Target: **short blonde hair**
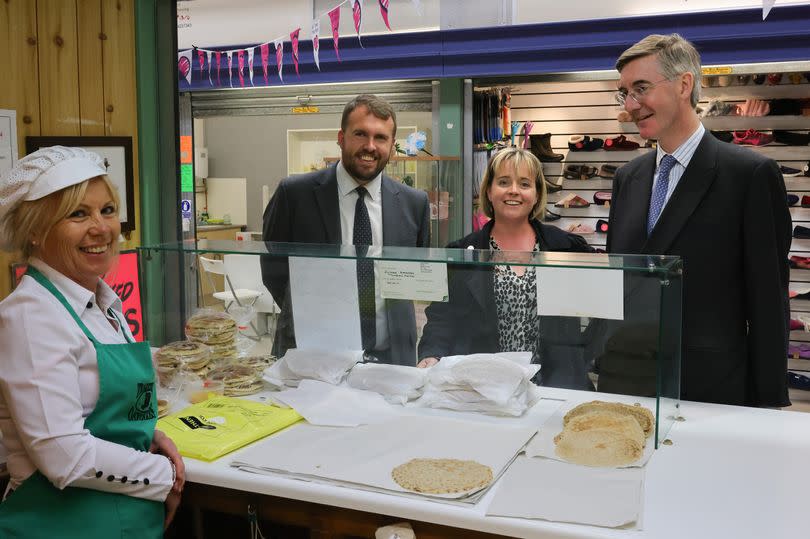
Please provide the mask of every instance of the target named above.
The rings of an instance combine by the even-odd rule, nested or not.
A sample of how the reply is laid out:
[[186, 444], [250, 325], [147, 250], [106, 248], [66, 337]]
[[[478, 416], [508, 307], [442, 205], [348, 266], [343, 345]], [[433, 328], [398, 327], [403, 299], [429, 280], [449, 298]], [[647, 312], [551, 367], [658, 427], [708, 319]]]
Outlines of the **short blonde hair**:
[[511, 147], [502, 150], [491, 157], [484, 175], [480, 189], [481, 193], [479, 200], [481, 209], [487, 217], [494, 218], [494, 210], [488, 195], [489, 190], [499, 168], [504, 164], [511, 164], [516, 170], [523, 164], [527, 165], [530, 175], [534, 178], [537, 195], [537, 201], [528, 219], [542, 220], [545, 215], [545, 207], [547, 199], [547, 194], [542, 166], [537, 157], [528, 150], [515, 147]]
[[[116, 215], [120, 207], [120, 199], [116, 190], [107, 176], [102, 175], [62, 189], [40, 199], [31, 201], [23, 201], [8, 215], [3, 225], [10, 228], [11, 243], [13, 248], [21, 251], [25, 260], [29, 259], [33, 250], [32, 238], [37, 235], [40, 244], [45, 241], [55, 225], [64, 219], [76, 210], [84, 199], [89, 183], [96, 179], [100, 179], [104, 182], [115, 206]], [[113, 249], [118, 249], [118, 242], [113, 240]]]

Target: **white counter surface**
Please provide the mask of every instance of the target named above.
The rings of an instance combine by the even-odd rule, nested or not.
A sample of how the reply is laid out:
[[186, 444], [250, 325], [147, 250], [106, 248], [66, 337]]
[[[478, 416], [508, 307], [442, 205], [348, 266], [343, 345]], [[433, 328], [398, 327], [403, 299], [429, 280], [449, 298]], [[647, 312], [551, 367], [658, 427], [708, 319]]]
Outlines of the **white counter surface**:
[[[668, 435], [674, 445], [661, 447], [646, 466], [643, 531], [623, 530], [522, 519], [484, 516], [498, 483], [476, 506], [463, 507], [339, 486], [321, 484], [279, 476], [251, 474], [228, 466], [238, 451], [209, 464], [187, 458], [188, 481], [197, 483], [394, 516], [407, 520], [421, 521], [511, 536], [533, 538], [612, 538], [616, 537], [668, 539], [697, 538], [773, 539], [810, 537], [810, 522], [806, 519], [810, 494], [810, 414], [684, 402], [680, 411], [687, 421], [675, 423]], [[484, 424], [494, 418], [481, 418]]]

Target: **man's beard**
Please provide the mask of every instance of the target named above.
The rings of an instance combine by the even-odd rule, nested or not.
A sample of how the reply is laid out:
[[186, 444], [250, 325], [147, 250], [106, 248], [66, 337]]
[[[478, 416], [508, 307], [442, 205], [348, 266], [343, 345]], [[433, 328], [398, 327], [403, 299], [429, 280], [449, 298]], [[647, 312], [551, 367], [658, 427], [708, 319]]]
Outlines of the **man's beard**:
[[342, 159], [343, 165], [347, 172], [356, 180], [363, 183], [369, 182], [379, 175], [384, 169], [390, 158], [386, 158], [379, 154], [378, 165], [371, 173], [365, 173], [357, 168], [354, 160], [350, 155], [348, 159], [343, 154]]

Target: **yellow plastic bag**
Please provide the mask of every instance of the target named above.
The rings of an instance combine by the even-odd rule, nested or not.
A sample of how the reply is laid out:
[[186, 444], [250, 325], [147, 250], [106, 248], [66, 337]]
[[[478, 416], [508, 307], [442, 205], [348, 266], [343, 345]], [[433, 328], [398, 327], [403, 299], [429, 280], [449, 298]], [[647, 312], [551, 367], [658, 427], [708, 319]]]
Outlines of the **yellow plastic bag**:
[[160, 419], [156, 426], [173, 440], [183, 456], [206, 461], [212, 461], [228, 453], [295, 423], [303, 418], [294, 410], [233, 397], [216, 397], [191, 406], [179, 412]]

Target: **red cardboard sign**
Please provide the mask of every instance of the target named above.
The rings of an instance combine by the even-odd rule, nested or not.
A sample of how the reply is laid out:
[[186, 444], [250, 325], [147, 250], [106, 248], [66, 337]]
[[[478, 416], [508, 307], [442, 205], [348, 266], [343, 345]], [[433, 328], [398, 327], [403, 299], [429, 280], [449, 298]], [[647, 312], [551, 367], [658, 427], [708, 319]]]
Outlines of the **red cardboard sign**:
[[137, 254], [134, 250], [120, 253], [118, 264], [111, 269], [105, 277], [105, 282], [118, 294], [122, 301], [122, 308], [125, 318], [136, 341], [143, 341], [143, 331], [142, 310], [138, 271], [138, 259]]

